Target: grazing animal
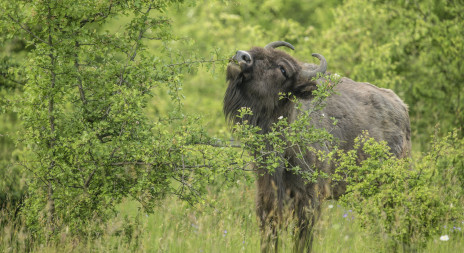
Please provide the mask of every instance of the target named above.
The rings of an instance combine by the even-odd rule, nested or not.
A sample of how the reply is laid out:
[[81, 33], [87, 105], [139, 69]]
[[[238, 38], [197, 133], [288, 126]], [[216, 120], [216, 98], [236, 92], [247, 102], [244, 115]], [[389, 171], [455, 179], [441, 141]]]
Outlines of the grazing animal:
[[[260, 135], [269, 132], [273, 123], [284, 117], [290, 122], [294, 121], [302, 111], [311, 109], [313, 93], [318, 87], [319, 80], [313, 80], [319, 73], [324, 74], [327, 68], [327, 62], [321, 54], [311, 54], [320, 60], [320, 65], [300, 62], [286, 53], [275, 48], [283, 46], [294, 49], [291, 44], [281, 41], [269, 43], [265, 48], [255, 47], [248, 51], [236, 51], [227, 68], [227, 78], [228, 86], [225, 94], [223, 109], [226, 119], [234, 123], [247, 123], [260, 127]], [[315, 182], [307, 182], [301, 176], [293, 172], [288, 166], [298, 166], [304, 170], [311, 166], [329, 174], [334, 173], [335, 165], [319, 161], [313, 153], [306, 152], [303, 163], [290, 147], [284, 155], [289, 165], [285, 168], [278, 168], [272, 173], [258, 164], [255, 165], [258, 172], [257, 184], [256, 211], [261, 224], [262, 236], [261, 247], [263, 252], [278, 250], [278, 227], [283, 221], [283, 213], [291, 213], [296, 220], [298, 235], [294, 246], [296, 252], [311, 251], [312, 237], [312, 228], [317, 218], [322, 200], [329, 198], [337, 198], [344, 193], [346, 186], [342, 183], [334, 184], [328, 179], [319, 179]], [[326, 106], [312, 116], [311, 124], [315, 127], [328, 129], [339, 142], [339, 147], [345, 150], [353, 149], [354, 139], [365, 130], [378, 141], [386, 141], [393, 154], [399, 158], [408, 156], [411, 150], [410, 129], [408, 108], [394, 92], [388, 89], [380, 88], [368, 83], [356, 82], [348, 78], [341, 78], [335, 88], [336, 92], [326, 99]], [[278, 98], [282, 94], [292, 93], [303, 106], [297, 110], [294, 100]], [[249, 108], [253, 114], [238, 118], [238, 110], [244, 107]], [[313, 145], [318, 149], [329, 149], [324, 145]], [[337, 120], [337, 125], [333, 125], [332, 117]]]

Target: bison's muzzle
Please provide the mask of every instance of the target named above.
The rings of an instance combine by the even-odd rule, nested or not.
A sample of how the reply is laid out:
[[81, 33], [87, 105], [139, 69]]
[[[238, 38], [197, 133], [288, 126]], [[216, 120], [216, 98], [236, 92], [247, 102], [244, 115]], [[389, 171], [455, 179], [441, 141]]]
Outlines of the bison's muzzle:
[[251, 56], [248, 52], [239, 50], [240, 51], [237, 51], [235, 56], [232, 58], [233, 62], [240, 66], [242, 70], [247, 67], [251, 66], [253, 64], [253, 60]]

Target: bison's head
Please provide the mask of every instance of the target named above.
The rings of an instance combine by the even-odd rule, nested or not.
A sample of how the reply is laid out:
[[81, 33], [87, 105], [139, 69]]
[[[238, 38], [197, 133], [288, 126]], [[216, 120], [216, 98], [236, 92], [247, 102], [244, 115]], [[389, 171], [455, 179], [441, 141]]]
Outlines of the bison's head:
[[264, 131], [268, 130], [270, 124], [275, 120], [274, 117], [287, 116], [285, 112], [286, 105], [290, 102], [286, 99], [279, 99], [279, 94], [288, 94], [290, 93], [300, 99], [310, 99], [313, 90], [317, 89], [317, 84], [313, 79], [319, 73], [325, 73], [327, 67], [327, 63], [324, 57], [318, 54], [312, 54], [321, 61], [320, 66], [305, 63], [301, 63], [286, 53], [275, 48], [283, 46], [294, 49], [292, 45], [286, 42], [278, 41], [269, 44], [263, 48], [255, 47], [248, 51], [237, 51], [236, 55], [232, 58], [227, 68], [227, 76], [228, 86], [224, 100], [224, 112], [227, 118], [235, 122], [240, 122], [241, 120], [237, 118], [237, 111], [241, 108], [246, 107], [250, 108], [253, 114], [244, 118], [249, 123], [261, 127]]

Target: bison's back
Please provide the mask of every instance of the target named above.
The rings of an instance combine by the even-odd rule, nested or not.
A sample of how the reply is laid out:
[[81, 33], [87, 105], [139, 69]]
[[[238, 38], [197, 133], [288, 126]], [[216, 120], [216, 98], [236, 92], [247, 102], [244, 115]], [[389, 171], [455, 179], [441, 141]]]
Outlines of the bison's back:
[[[340, 144], [343, 149], [347, 150], [351, 149], [355, 138], [361, 134], [363, 130], [367, 130], [370, 136], [379, 141], [384, 140], [388, 143], [392, 153], [399, 157], [404, 157], [409, 155], [411, 149], [410, 130], [410, 125], [408, 112], [408, 108], [398, 96], [392, 91], [388, 89], [379, 88], [371, 84], [356, 82], [347, 78], [342, 78], [340, 82], [335, 89], [337, 94], [330, 96], [327, 100], [327, 105], [320, 114], [322, 127], [329, 129], [334, 136], [340, 140]], [[330, 117], [334, 117], [338, 122], [334, 128], [330, 128], [331, 124]]]

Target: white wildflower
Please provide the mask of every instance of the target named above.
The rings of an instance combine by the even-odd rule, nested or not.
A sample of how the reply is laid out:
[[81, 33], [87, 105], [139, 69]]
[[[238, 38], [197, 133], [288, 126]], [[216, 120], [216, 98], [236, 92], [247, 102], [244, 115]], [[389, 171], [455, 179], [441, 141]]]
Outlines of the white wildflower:
[[448, 241], [449, 240], [449, 236], [448, 235], [444, 235], [440, 237], [440, 240], [443, 241]]
[[283, 119], [283, 116], [281, 116], [277, 118], [280, 120]]
[[329, 206], [328, 204], [328, 208], [331, 209], [334, 207], [331, 203]]

